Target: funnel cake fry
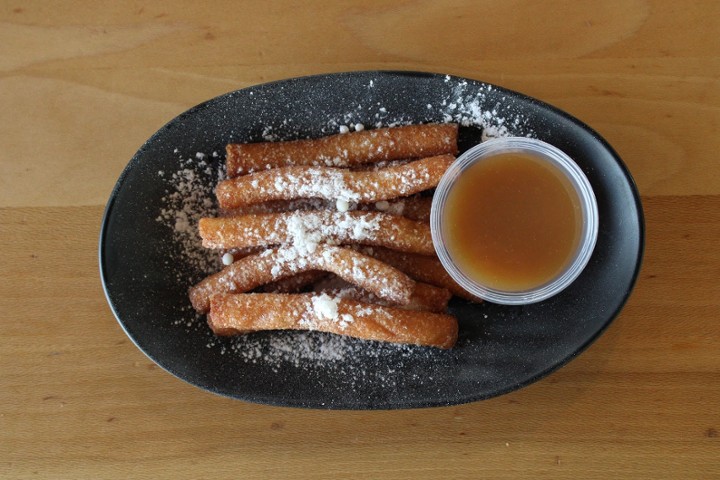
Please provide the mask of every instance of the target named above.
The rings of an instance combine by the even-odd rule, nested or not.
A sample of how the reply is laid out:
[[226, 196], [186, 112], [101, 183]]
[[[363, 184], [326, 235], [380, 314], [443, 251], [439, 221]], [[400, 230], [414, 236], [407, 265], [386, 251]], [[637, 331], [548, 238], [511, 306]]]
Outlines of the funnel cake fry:
[[387, 160], [394, 160], [426, 157], [444, 154], [457, 154], [458, 124], [425, 124], [376, 129], [329, 136], [317, 139], [241, 144], [229, 144], [226, 148], [226, 159], [227, 173], [231, 177], [271, 168], [291, 166], [324, 166], [347, 167]]
[[216, 335], [226, 336], [266, 330], [315, 330], [369, 340], [430, 346], [445, 349], [450, 348], [457, 342], [458, 324], [454, 316], [444, 314], [409, 310], [364, 303], [355, 300], [332, 297], [326, 294], [238, 294], [232, 295], [222, 294], [213, 296], [207, 322]]
[[349, 243], [382, 246], [397, 250], [429, 255], [435, 254], [429, 224], [414, 221], [401, 217], [379, 212], [364, 212], [360, 211], [342, 212], [322, 210], [313, 211], [287, 212], [216, 218], [202, 218], [199, 222], [199, 231], [204, 247], [219, 249], [248, 249], [259, 247], [289, 244], [330, 243], [334, 244]]
[[279, 168], [221, 181], [215, 191], [221, 209], [232, 209], [256, 203], [279, 200], [293, 200], [301, 198], [320, 198], [334, 202], [338, 200], [359, 203], [378, 202], [408, 196], [435, 187], [446, 170], [454, 160], [452, 154], [419, 159], [402, 165], [389, 167], [374, 171], [351, 171], [341, 168], [297, 166]]

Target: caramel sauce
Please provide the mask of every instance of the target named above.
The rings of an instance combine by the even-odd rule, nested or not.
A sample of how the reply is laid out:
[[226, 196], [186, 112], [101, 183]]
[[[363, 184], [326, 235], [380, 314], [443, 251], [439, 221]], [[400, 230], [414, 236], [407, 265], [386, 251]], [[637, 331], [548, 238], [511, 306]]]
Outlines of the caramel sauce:
[[578, 196], [569, 180], [555, 167], [525, 153], [506, 153], [487, 158], [467, 168], [460, 176], [449, 192], [443, 216], [447, 250], [455, 263], [468, 277], [491, 288], [508, 291], [522, 291], [540, 286], [554, 279], [570, 263], [578, 246], [582, 224], [582, 213]]

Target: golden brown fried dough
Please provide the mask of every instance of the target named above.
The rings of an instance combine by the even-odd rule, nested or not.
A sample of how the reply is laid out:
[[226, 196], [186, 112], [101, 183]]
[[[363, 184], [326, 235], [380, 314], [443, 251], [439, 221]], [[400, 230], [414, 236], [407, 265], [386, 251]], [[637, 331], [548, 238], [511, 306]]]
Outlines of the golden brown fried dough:
[[231, 177], [265, 169], [290, 166], [323, 166], [346, 167], [386, 160], [392, 160], [427, 157], [444, 154], [457, 154], [457, 146], [458, 124], [428, 124], [385, 128], [335, 135], [316, 139], [281, 142], [269, 142], [245, 144], [229, 144], [226, 148], [227, 154], [226, 159], [227, 173]]
[[324, 294], [238, 294], [234, 295], [223, 294], [212, 297], [208, 323], [216, 335], [234, 335], [263, 330], [314, 330], [371, 340], [429, 346], [446, 349], [452, 347], [456, 343], [458, 332], [458, 322], [452, 315], [409, 310], [364, 303], [353, 300], [334, 297]]
[[261, 214], [216, 218], [204, 218], [199, 221], [199, 230], [204, 247], [220, 249], [250, 249], [258, 247], [289, 244], [304, 245], [323, 243], [339, 244], [344, 243], [355, 243], [382, 246], [397, 250], [425, 254], [433, 254], [434, 250], [429, 225], [404, 218], [380, 212], [363, 212], [359, 211], [341, 212], [323, 210]]
[[389, 167], [374, 171], [351, 171], [339, 168], [298, 166], [277, 168], [227, 180], [220, 182], [215, 191], [221, 209], [233, 209], [252, 204], [280, 200], [293, 200], [303, 198], [321, 198], [333, 202], [338, 200], [357, 203], [378, 202], [408, 196], [435, 187], [446, 170], [455, 159], [450, 155], [442, 155], [418, 160], [402, 165]]

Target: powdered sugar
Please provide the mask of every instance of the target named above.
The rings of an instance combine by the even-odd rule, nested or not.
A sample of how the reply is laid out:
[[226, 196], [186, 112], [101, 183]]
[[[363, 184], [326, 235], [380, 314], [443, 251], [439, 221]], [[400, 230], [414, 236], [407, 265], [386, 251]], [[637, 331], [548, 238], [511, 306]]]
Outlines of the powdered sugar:
[[340, 198], [336, 200], [336, 209], [340, 212], [346, 212], [349, 210], [350, 206], [350, 202], [347, 200]]
[[338, 297], [331, 296], [325, 293], [313, 297], [312, 302], [314, 313], [319, 319], [337, 323], [341, 330], [346, 329], [348, 325], [354, 321], [354, 317], [349, 314], [339, 314], [338, 309], [338, 305], [341, 299]]
[[[466, 127], [472, 126], [482, 128], [482, 135], [483, 141], [495, 137], [520, 136], [535, 137], [534, 132], [528, 126], [528, 118], [514, 111], [510, 103], [494, 102], [491, 107], [487, 102], [494, 89], [493, 85], [483, 84], [479, 89], [474, 85], [470, 85], [467, 80], [462, 80], [453, 87], [450, 97], [442, 100], [441, 104], [434, 107], [428, 103], [428, 109], [436, 108], [442, 115], [444, 122], [455, 122]], [[453, 79], [447, 75], [444, 82], [448, 83]]]
[[312, 301], [314, 313], [321, 319], [334, 320], [338, 319], [338, 306], [339, 298], [333, 297], [323, 293], [323, 294], [313, 297]]
[[269, 368], [272, 372], [289, 376], [300, 372], [309, 379], [320, 382], [328, 378], [334, 378], [338, 382], [352, 390], [371, 384], [384, 388], [395, 388], [401, 383], [422, 381], [421, 373], [407, 367], [432, 356], [444, 358], [447, 354], [433, 349], [409, 345], [362, 341], [346, 336], [310, 331], [295, 331], [254, 334], [230, 339], [216, 339], [211, 346], [218, 349], [225, 355], [230, 354], [248, 364], [261, 364]]
[[[184, 159], [180, 156], [177, 161], [177, 170], [168, 176], [164, 170], [158, 171], [158, 176], [164, 179], [167, 185], [166, 194], [161, 198], [162, 204], [156, 220], [169, 228], [174, 242], [180, 247], [179, 258], [169, 259], [179, 265], [188, 265], [201, 274], [206, 275], [216, 270], [219, 264], [217, 256], [213, 255], [202, 247], [197, 225], [200, 218], [207, 216], [214, 216], [218, 211], [212, 199], [213, 186], [210, 177], [218, 171], [218, 167], [209, 165], [204, 159], [207, 155], [197, 152], [194, 158]], [[185, 282], [197, 280], [182, 278], [183, 274], [178, 268], [177, 277]]]
[[358, 202], [361, 198], [360, 193], [345, 181], [345, 177], [341, 171], [337, 171], [321, 169], [310, 169], [302, 175], [295, 175], [288, 173], [276, 177], [272, 186], [276, 191], [280, 192], [288, 190], [296, 190], [298, 195], [307, 198], [321, 198], [326, 200], [347, 202], [348, 206], [352, 202]]
[[[314, 252], [319, 243], [336, 243], [333, 239], [340, 237], [345, 238], [349, 241], [362, 243], [364, 241], [373, 237], [380, 227], [380, 217], [372, 214], [362, 215], [354, 215], [338, 212], [297, 212], [288, 216], [283, 225], [279, 224], [274, 231], [285, 232], [289, 235], [290, 243], [296, 247], [300, 252]], [[282, 240], [278, 236], [278, 241]]]
[[387, 211], [390, 207], [390, 205], [388, 201], [383, 201], [375, 202], [375, 208], [379, 211]]
[[223, 265], [227, 266], [232, 264], [234, 260], [234, 256], [231, 252], [227, 252], [222, 256], [221, 260]]

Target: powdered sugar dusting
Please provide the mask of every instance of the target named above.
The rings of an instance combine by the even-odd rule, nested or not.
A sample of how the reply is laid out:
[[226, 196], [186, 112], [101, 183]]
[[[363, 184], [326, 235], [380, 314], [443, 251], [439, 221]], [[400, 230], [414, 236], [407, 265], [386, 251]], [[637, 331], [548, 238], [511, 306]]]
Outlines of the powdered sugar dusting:
[[336, 297], [332, 297], [324, 293], [312, 298], [313, 310], [315, 315], [322, 319], [335, 320], [338, 318], [338, 303], [340, 299]]
[[226, 355], [232, 355], [249, 364], [262, 364], [277, 374], [292, 375], [292, 369], [302, 371], [304, 376], [320, 383], [328, 377], [329, 371], [335, 380], [351, 390], [363, 388], [363, 385], [372, 384], [382, 388], [395, 389], [402, 383], [421, 383], [432, 378], [424, 378], [422, 373], [412, 368], [419, 360], [426, 361], [431, 357], [444, 357], [447, 353], [424, 347], [402, 344], [360, 341], [347, 336], [329, 334], [311, 331], [297, 331], [293, 332], [274, 332], [267, 334], [255, 334], [229, 339], [218, 339], [216, 346]]
[[[372, 80], [367, 84], [368, 92], [368, 101], [351, 105], [344, 113], [328, 118], [326, 125], [321, 127], [319, 132], [322, 136], [353, 131], [359, 128], [380, 128], [432, 122], [458, 123], [462, 126], [481, 129], [483, 139], [507, 136], [537, 137], [530, 124], [529, 118], [517, 109], [515, 103], [505, 96], [500, 94], [501, 90], [491, 85], [458, 78], [445, 75], [444, 82], [448, 87], [441, 97], [423, 105], [421, 117], [416, 114], [407, 114], [380, 101], [372, 100], [374, 91], [380, 92], [382, 82]], [[309, 138], [302, 126], [294, 125], [291, 121], [285, 120], [274, 126], [264, 127], [262, 138], [268, 141], [279, 141]], [[332, 161], [326, 161], [327, 166], [332, 166]]]
[[373, 239], [380, 228], [382, 217], [376, 214], [350, 214], [346, 212], [318, 211], [304, 211], [279, 216], [273, 224], [273, 228], [268, 233], [264, 224], [259, 229], [247, 227], [242, 230], [245, 238], [261, 240], [270, 244], [292, 244], [300, 254], [314, 253], [319, 243], [330, 244], [336, 244], [340, 241], [362, 243], [369, 239]]
[[302, 176], [298, 176], [290, 175], [277, 177], [274, 186], [277, 191], [287, 190], [293, 187], [297, 188], [299, 194], [305, 197], [316, 198], [322, 198], [328, 200], [340, 200], [348, 204], [359, 201], [362, 196], [350, 185], [348, 185], [342, 172], [340, 171], [330, 171], [319, 169], [312, 169]]
[[[217, 215], [217, 208], [212, 199], [213, 185], [209, 178], [218, 171], [217, 166], [212, 166], [205, 160], [206, 155], [201, 152], [196, 152], [193, 158], [178, 158], [176, 171], [169, 175], [162, 169], [157, 175], [166, 181], [166, 194], [161, 198], [162, 204], [156, 221], [168, 227], [174, 243], [180, 247], [179, 258], [168, 259], [176, 264], [190, 266], [200, 274], [206, 275], [218, 269], [220, 263], [217, 257], [203, 248], [197, 225], [200, 218]], [[195, 279], [182, 278], [183, 274], [179, 268], [177, 274], [178, 280], [185, 282], [197, 281]]]
[[[439, 105], [435, 106], [428, 104], [428, 110], [438, 109], [441, 114], [444, 122], [455, 122], [466, 127], [472, 126], [482, 128], [482, 141], [497, 137], [518, 136], [535, 137], [534, 132], [528, 126], [528, 118], [514, 111], [510, 102], [495, 102], [489, 104], [489, 96], [495, 88], [491, 85], [483, 84], [479, 89], [474, 85], [470, 85], [467, 80], [460, 80], [452, 89], [452, 94], [447, 98], [442, 100]], [[452, 77], [446, 76], [444, 82], [448, 83], [452, 81]]]

